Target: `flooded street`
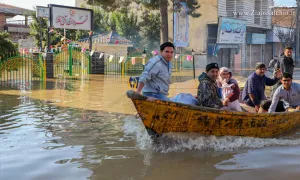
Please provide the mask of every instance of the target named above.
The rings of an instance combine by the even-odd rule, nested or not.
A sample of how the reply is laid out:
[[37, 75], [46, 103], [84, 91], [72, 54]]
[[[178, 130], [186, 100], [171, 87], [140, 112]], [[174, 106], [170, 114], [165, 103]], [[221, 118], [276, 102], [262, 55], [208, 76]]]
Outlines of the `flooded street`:
[[[128, 76], [122, 77], [115, 75], [91, 75], [89, 80], [49, 79], [44, 85], [45, 89], [40, 89], [41, 85], [33, 86], [29, 84], [17, 85], [12, 88], [0, 86], [0, 179], [7, 180], [13, 179], [31, 180], [48, 179], [63, 180], [67, 179], [124, 180], [154, 179], [159, 180], [188, 179], [215, 179], [219, 180], [240, 179], [246, 180], [255, 179], [279, 180], [284, 179], [299, 179], [300, 173], [300, 129], [295, 129], [279, 137], [266, 139], [256, 138], [202, 136], [194, 133], [170, 133], [163, 136], [157, 143], [153, 143], [140, 120], [135, 117], [136, 111], [131, 101], [125, 94], [129, 89]], [[180, 73], [173, 73], [170, 95], [174, 95], [181, 92], [196, 94], [198, 83], [192, 76], [192, 71], [184, 71]], [[250, 72], [235, 72], [234, 74], [239, 82], [245, 82], [245, 76]], [[300, 81], [300, 73], [297, 72], [295, 78]], [[201, 70], [196, 70], [196, 75], [200, 74]]]

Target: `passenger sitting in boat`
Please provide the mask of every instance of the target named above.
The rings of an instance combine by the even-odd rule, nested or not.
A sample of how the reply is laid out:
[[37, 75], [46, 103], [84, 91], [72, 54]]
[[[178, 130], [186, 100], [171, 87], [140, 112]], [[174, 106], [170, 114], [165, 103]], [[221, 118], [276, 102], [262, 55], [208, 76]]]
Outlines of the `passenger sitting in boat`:
[[289, 73], [283, 73], [283, 77], [281, 79], [282, 86], [281, 84], [276, 90], [273, 96], [272, 100], [273, 101], [269, 100], [265, 103], [269, 104], [269, 107], [265, 106], [264, 110], [270, 112], [268, 113], [277, 112], [283, 112], [287, 110], [290, 111], [300, 110], [300, 84], [293, 82], [292, 81], [292, 75]]
[[140, 94], [142, 92], [144, 96], [150, 97], [163, 100], [169, 101], [168, 94], [171, 75], [172, 69], [170, 62], [172, 60], [175, 47], [174, 46], [171, 42], [165, 42], [167, 43], [163, 43], [160, 47], [160, 51], [161, 55], [157, 55], [152, 58], [146, 63], [145, 68], [139, 79], [139, 83], [136, 92]]
[[234, 79], [232, 79], [232, 73], [228, 68], [224, 67], [220, 68], [219, 78], [217, 80], [217, 84], [220, 89], [221, 87], [222, 99], [223, 105], [228, 107], [232, 110], [237, 111], [242, 111], [241, 107], [239, 103], [240, 90], [237, 81]]
[[223, 107], [223, 104], [221, 100], [221, 96], [218, 92], [218, 87], [216, 83], [216, 81], [218, 77], [219, 68], [217, 63], [211, 63], [206, 66], [206, 73], [203, 72], [198, 78], [199, 82], [197, 97], [198, 101], [197, 105], [202, 106], [214, 108], [218, 108], [218, 109]]
[[248, 106], [255, 107], [256, 112], [258, 112], [262, 101], [267, 99], [265, 95], [265, 86], [272, 86], [276, 84], [278, 82], [281, 75], [281, 70], [278, 70], [275, 74], [274, 80], [270, 78], [265, 76], [266, 66], [262, 63], [260, 62], [256, 64], [256, 71], [252, 73], [249, 75], [242, 93], [242, 99]]

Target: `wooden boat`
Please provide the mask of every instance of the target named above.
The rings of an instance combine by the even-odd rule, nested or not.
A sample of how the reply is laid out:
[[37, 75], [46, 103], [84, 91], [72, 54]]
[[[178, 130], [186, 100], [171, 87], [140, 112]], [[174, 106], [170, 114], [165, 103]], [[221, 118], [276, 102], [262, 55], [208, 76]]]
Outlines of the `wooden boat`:
[[283, 133], [299, 125], [300, 125], [300, 112], [266, 113], [233, 112], [224, 111], [206, 107], [194, 106], [178, 103], [159, 100], [154, 100], [150, 101], [145, 97], [131, 90], [127, 91], [127, 95], [132, 101], [145, 127], [150, 135], [158, 136], [164, 133], [173, 132], [194, 132], [206, 135], [227, 136], [227, 135], [234, 136], [244, 136], [265, 138], [268, 137], [273, 137]]

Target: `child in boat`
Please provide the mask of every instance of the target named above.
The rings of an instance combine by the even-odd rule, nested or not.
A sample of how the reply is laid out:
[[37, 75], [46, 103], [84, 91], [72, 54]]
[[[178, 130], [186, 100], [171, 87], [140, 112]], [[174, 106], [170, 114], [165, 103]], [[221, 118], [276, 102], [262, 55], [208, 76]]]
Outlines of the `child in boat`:
[[241, 107], [239, 103], [240, 90], [237, 81], [234, 79], [232, 79], [232, 73], [228, 68], [224, 67], [221, 67], [219, 73], [219, 77], [217, 81], [217, 84], [221, 91], [222, 95], [222, 99], [223, 105], [228, 107], [232, 110], [238, 111], [242, 111]]

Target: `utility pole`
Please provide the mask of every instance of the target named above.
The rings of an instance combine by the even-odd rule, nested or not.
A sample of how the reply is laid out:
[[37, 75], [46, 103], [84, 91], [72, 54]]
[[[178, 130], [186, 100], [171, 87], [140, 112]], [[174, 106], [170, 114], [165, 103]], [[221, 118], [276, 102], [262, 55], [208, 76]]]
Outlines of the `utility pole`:
[[296, 55], [295, 60], [298, 64], [300, 60], [299, 58], [300, 54], [299, 55], [300, 47], [300, 43], [299, 45], [300, 41], [299, 43], [300, 39], [300, 16], [299, 18], [300, 12], [300, 0], [296, 0], [297, 5], [296, 14], [296, 37], [295, 35], [296, 39], [296, 46], [295, 57]]
[[66, 44], [66, 29], [64, 27], [64, 44]]

